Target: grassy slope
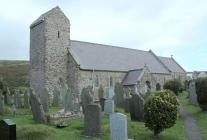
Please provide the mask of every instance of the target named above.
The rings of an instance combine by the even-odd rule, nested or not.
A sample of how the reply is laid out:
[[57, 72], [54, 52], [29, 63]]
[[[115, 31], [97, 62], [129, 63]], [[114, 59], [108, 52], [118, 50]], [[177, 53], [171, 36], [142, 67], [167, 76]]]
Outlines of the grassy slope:
[[203, 139], [207, 140], [207, 124], [206, 126], [207, 118], [207, 111], [202, 111], [199, 106], [189, 105], [189, 102], [187, 97], [187, 93], [186, 93], [182, 96], [184, 96], [184, 101], [183, 99], [182, 103], [189, 113], [197, 120], [197, 124], [201, 133], [201, 134], [203, 138]]
[[30, 68], [29, 61], [12, 61], [0, 60], [0, 77], [3, 77], [3, 81], [6, 82], [4, 83], [10, 87], [11, 87], [28, 86], [29, 76], [29, 70]]
[[[0, 116], [0, 119], [5, 118], [11, 118], [17, 125], [17, 134], [18, 140], [38, 140], [90, 140], [88, 139], [97, 140], [108, 140], [110, 139], [109, 132], [109, 121], [102, 115], [102, 134], [101, 138], [88, 138], [82, 135], [83, 127], [83, 119], [79, 119], [70, 121], [68, 121], [69, 127], [62, 129], [58, 129], [53, 126], [49, 125], [34, 124], [30, 111], [26, 109], [19, 109], [17, 113], [20, 114], [15, 117], [10, 116], [12, 115]], [[132, 122], [130, 119], [129, 114], [127, 114], [128, 118], [128, 132], [129, 138], [131, 138], [135, 140], [151, 140], [155, 139], [151, 131], [149, 131], [146, 127], [145, 129], [144, 123], [138, 122]], [[167, 129], [162, 133], [161, 134], [157, 140], [184, 140], [183, 125], [182, 119], [178, 119], [178, 120], [175, 126], [169, 129]], [[120, 110], [119, 111], [123, 113], [123, 112], [124, 111]], [[52, 109], [53, 112], [56, 109]]]

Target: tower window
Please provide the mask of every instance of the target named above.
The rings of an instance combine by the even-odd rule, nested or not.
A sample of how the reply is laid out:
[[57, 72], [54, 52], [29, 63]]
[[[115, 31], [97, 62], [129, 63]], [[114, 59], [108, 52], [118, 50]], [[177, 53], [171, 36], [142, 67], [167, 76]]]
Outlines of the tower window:
[[58, 30], [58, 38], [60, 38], [60, 32]]

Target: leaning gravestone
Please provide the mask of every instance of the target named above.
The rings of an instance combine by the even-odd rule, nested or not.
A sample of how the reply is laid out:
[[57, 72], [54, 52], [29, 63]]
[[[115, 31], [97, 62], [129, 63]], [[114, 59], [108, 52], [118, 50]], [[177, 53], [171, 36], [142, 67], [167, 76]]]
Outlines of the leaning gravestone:
[[114, 113], [114, 101], [110, 99], [109, 99], [105, 101], [104, 110], [104, 112], [105, 116], [109, 117], [110, 115]]
[[3, 115], [4, 113], [4, 96], [2, 94], [2, 90], [0, 88], [0, 115]]
[[38, 123], [46, 123], [46, 119], [44, 115], [44, 112], [43, 107], [41, 103], [39, 98], [37, 96], [31, 88], [30, 93], [30, 104], [33, 116], [34, 121]]
[[197, 98], [196, 90], [195, 81], [191, 81], [189, 85], [189, 90], [188, 88], [189, 96], [189, 104], [196, 105], [198, 105]]
[[87, 105], [85, 109], [84, 122], [84, 134], [88, 136], [100, 136], [101, 130], [101, 124], [100, 113], [101, 113], [99, 105], [95, 104], [90, 104], [88, 105]]
[[130, 112], [131, 120], [143, 121], [144, 119], [144, 99], [138, 94], [132, 94], [132, 97], [130, 101]]
[[1, 120], [0, 123], [0, 140], [16, 140], [16, 124], [9, 119], [3, 119], [5, 120]]
[[119, 113], [115, 113], [111, 115], [110, 118], [110, 126], [111, 140], [128, 140], [127, 131], [127, 119], [126, 115]]

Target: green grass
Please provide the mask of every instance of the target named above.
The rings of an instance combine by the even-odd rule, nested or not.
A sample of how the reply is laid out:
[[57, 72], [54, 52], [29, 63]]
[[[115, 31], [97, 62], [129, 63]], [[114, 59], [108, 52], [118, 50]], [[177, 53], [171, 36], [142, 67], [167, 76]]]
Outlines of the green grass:
[[187, 97], [187, 93], [185, 93], [182, 95], [183, 97], [182, 103], [183, 105], [187, 110], [190, 114], [191, 115], [196, 119], [198, 127], [203, 138], [203, 139], [207, 140], [207, 124], [206, 126], [207, 118], [207, 111], [202, 111], [199, 106], [191, 105], [189, 103], [189, 99]]
[[[17, 109], [17, 116], [14, 117], [10, 115], [0, 116], [0, 119], [7, 118], [9, 118], [13, 120], [17, 125], [17, 136], [18, 140], [108, 140], [110, 139], [109, 124], [109, 119], [105, 118], [103, 114], [101, 114], [102, 133], [100, 138], [94, 138], [83, 136], [82, 131], [83, 133], [83, 119], [80, 119], [72, 120], [65, 122], [70, 126], [68, 127], [63, 129], [59, 129], [54, 126], [50, 125], [35, 124], [32, 118], [31, 111], [27, 109]], [[177, 122], [173, 128], [167, 129], [163, 132], [162, 132], [158, 138], [154, 137], [152, 132], [147, 129], [142, 122], [134, 122], [130, 120], [130, 115], [126, 114], [128, 118], [127, 117], [128, 129], [128, 137], [133, 139], [136, 140], [155, 140], [153, 139], [160, 140], [184, 140], [183, 123], [182, 119], [180, 117], [177, 121]], [[52, 113], [58, 110], [60, 108], [51, 108], [50, 111]], [[117, 109], [118, 112], [124, 113], [122, 109]]]

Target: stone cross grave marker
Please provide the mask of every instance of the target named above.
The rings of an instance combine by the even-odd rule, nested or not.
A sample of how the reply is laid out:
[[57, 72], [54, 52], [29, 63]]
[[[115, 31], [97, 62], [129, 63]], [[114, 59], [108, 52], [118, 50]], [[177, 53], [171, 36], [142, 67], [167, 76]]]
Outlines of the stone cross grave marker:
[[189, 85], [189, 91], [188, 89], [189, 93], [189, 103], [193, 105], [198, 105], [197, 98], [196, 90], [195, 81], [191, 81]]
[[105, 116], [109, 117], [110, 115], [114, 113], [114, 101], [110, 99], [106, 99], [108, 100], [105, 100], [104, 108], [104, 112]]
[[100, 136], [101, 130], [101, 122], [100, 115], [101, 111], [100, 110], [100, 106], [96, 104], [91, 104], [87, 105], [85, 109], [84, 120], [84, 134], [88, 136]]

